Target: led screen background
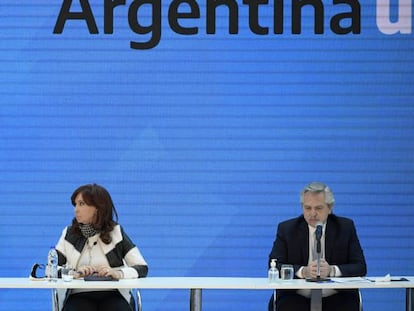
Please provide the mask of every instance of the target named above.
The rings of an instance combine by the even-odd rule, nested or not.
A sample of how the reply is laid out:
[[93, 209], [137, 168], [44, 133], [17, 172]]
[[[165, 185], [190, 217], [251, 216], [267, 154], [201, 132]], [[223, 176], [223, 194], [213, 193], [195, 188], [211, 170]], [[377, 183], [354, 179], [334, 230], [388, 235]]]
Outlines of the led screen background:
[[[144, 39], [145, 35], [135, 34], [128, 25], [128, 4], [115, 9], [113, 35], [103, 32], [103, 1], [89, 1], [100, 33], [90, 34], [84, 20], [67, 21], [62, 35], [52, 34], [63, 1], [5, 1], [0, 6], [1, 52], [0, 161], [1, 240], [0, 277], [27, 277], [32, 263], [45, 261], [49, 246], [55, 244], [64, 226], [70, 222], [74, 213], [69, 197], [78, 185], [94, 182], [104, 185], [112, 195], [120, 216], [120, 222], [142, 252], [149, 264], [149, 276], [221, 276], [264, 277], [267, 273], [267, 262], [278, 222], [300, 214], [299, 191], [309, 181], [320, 180], [329, 184], [336, 194], [335, 213], [354, 219], [367, 261], [369, 275], [413, 275], [414, 233], [412, 202], [414, 198], [414, 147], [413, 38], [411, 33], [386, 35], [376, 27], [376, 2], [361, 3], [361, 34], [334, 34], [329, 27], [332, 16], [350, 9], [325, 0], [324, 34], [314, 34], [312, 7], [303, 9], [302, 34], [291, 34], [290, 2], [285, 4], [285, 32], [277, 35], [272, 33], [273, 13], [272, 4], [261, 7], [261, 25], [270, 27], [269, 35], [256, 35], [248, 28], [248, 8], [239, 2], [239, 33], [231, 36], [228, 31], [228, 18], [224, 9], [218, 10], [216, 34], [206, 34], [205, 2], [200, 1], [200, 19], [182, 21], [187, 27], [198, 26], [197, 35], [180, 35], [171, 30], [167, 21], [169, 2], [162, 3], [162, 36], [157, 47], [145, 50], [130, 49], [130, 41]], [[265, 310], [271, 293], [266, 291], [211, 291], [203, 291], [203, 310]], [[50, 292], [42, 290], [4, 290], [0, 291], [0, 310], [46, 310], [50, 304]], [[188, 310], [188, 292], [183, 290], [143, 290], [144, 310]], [[403, 290], [363, 290], [364, 309], [401, 310], [405, 303]], [[397, 18], [397, 1], [391, 5], [392, 19]], [[151, 18], [151, 11], [142, 11], [143, 23]], [[79, 9], [79, 1], [73, 1], [73, 10]]]

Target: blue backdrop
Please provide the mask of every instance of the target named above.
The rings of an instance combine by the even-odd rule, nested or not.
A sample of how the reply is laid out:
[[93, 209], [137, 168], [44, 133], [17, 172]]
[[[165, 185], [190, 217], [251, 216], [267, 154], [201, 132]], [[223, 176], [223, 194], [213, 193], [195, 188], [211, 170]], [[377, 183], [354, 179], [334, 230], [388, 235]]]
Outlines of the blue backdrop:
[[[398, 14], [398, 1], [360, 3], [360, 33], [336, 34], [330, 28], [331, 17], [351, 10], [349, 5], [324, 2], [324, 34], [315, 34], [313, 6], [303, 7], [301, 34], [292, 34], [292, 2], [285, 1], [283, 34], [273, 34], [274, 3], [259, 7], [260, 25], [269, 27], [268, 35], [258, 35], [249, 30], [249, 8], [238, 1], [238, 34], [229, 34], [228, 15], [224, 6], [217, 9], [216, 34], [207, 34], [206, 1], [199, 1], [200, 19], [179, 20], [182, 27], [198, 27], [198, 34], [184, 35], [173, 31], [168, 22], [169, 2], [162, 3], [162, 34], [158, 45], [147, 49], [130, 49], [130, 41], [144, 42], [150, 34], [134, 34], [128, 21], [128, 9], [136, 0], [115, 8], [112, 35], [104, 32], [104, 1], [89, 1], [99, 33], [90, 34], [85, 20], [67, 20], [61, 35], [53, 32], [63, 1], [4, 0], [0, 5], [0, 209], [0, 277], [27, 277], [32, 263], [45, 261], [49, 246], [56, 243], [61, 231], [74, 216], [69, 195], [81, 184], [95, 182], [103, 185], [111, 192], [126, 231], [136, 243], [149, 263], [149, 276], [221, 276], [266, 277], [267, 262], [278, 222], [300, 214], [299, 191], [309, 181], [320, 180], [329, 184], [336, 194], [335, 213], [354, 219], [367, 260], [369, 276], [414, 275], [414, 228], [412, 203], [414, 199], [414, 43], [411, 31], [412, 1], [400, 1], [404, 14]], [[270, 291], [211, 291], [203, 292], [203, 310], [266, 310]], [[50, 306], [50, 291], [4, 290], [0, 290], [0, 310], [47, 310]], [[188, 292], [183, 290], [143, 290], [144, 310], [188, 310]], [[364, 310], [402, 310], [405, 302], [403, 290], [363, 290]], [[149, 25], [154, 12], [144, 6], [138, 13], [142, 26]], [[386, 30], [381, 16], [402, 31]], [[80, 11], [80, 1], [72, 1], [71, 12]], [[190, 9], [185, 3], [179, 6], [182, 13]], [[344, 19], [344, 28], [350, 25], [350, 19]]]

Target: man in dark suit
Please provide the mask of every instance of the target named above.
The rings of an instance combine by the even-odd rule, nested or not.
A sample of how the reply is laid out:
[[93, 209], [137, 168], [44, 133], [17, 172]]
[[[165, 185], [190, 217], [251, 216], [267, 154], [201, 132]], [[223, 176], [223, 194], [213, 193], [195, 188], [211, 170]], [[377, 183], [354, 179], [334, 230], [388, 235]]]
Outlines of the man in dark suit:
[[[269, 258], [269, 264], [271, 259], [276, 259], [279, 270], [282, 264], [290, 264], [294, 265], [295, 278], [313, 279], [317, 277], [317, 262], [315, 258], [316, 246], [315, 230], [317, 225], [322, 225], [322, 230], [319, 273], [320, 278], [362, 276], [366, 275], [366, 261], [352, 220], [347, 218], [337, 216], [333, 214], [334, 196], [329, 187], [319, 182], [312, 182], [301, 191], [301, 200], [303, 215], [283, 222], [278, 225], [276, 237]], [[322, 290], [322, 311], [357, 311], [359, 307], [359, 294], [357, 289], [349, 290]], [[276, 290], [276, 311], [309, 311], [311, 304], [311, 290]], [[269, 311], [273, 310], [274, 302], [273, 295], [269, 302]]]

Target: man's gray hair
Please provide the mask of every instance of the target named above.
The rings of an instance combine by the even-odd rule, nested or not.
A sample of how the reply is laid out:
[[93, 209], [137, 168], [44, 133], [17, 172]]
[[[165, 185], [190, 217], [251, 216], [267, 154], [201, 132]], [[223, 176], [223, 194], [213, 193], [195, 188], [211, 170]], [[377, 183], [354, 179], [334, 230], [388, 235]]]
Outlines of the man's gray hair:
[[334, 206], [333, 205], [335, 201], [333, 193], [329, 187], [323, 183], [321, 182], [311, 182], [311, 183], [305, 186], [301, 192], [300, 197], [300, 201], [302, 205], [304, 201], [304, 194], [308, 192], [315, 193], [319, 193], [324, 192], [325, 194], [325, 203], [330, 206]]

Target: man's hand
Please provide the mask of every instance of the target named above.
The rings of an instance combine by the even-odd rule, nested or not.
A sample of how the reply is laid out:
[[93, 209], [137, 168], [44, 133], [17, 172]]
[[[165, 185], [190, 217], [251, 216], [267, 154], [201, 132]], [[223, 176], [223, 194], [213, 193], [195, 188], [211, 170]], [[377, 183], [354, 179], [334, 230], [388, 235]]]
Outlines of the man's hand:
[[[313, 261], [307, 266], [303, 269], [302, 273], [305, 279], [306, 278], [316, 278], [317, 276], [317, 261]], [[329, 277], [331, 270], [331, 268], [329, 264], [323, 259], [321, 259], [320, 262], [320, 276], [321, 278], [325, 278]]]

